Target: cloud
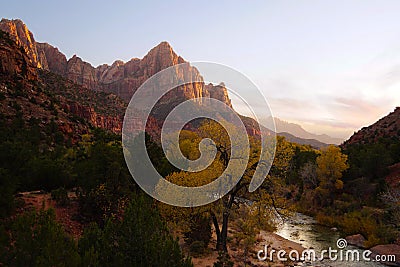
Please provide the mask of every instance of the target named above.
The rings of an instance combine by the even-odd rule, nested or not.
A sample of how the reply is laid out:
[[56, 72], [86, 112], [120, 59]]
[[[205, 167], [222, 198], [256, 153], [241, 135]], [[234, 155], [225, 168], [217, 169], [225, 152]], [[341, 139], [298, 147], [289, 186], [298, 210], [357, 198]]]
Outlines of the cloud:
[[353, 132], [373, 123], [393, 110], [396, 106], [400, 106], [400, 50], [400, 46], [395, 49], [386, 51], [381, 55], [376, 56], [372, 61], [359, 65], [352, 69], [344, 68], [343, 72], [332, 73], [328, 71], [316, 73], [311, 73], [304, 69], [296, 70], [292, 69], [268, 74], [256, 81], [267, 98], [274, 116], [292, 122], [299, 123], [310, 132], [327, 134], [340, 137], [349, 137]]

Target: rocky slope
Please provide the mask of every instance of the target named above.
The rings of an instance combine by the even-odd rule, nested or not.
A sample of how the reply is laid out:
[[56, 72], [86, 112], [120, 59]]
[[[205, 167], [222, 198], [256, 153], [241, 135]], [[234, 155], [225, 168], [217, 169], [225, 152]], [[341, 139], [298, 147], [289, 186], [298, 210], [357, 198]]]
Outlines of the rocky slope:
[[[16, 43], [24, 48], [31, 62], [35, 66], [56, 73], [70, 80], [87, 88], [98, 91], [102, 91], [115, 94], [128, 102], [139, 86], [150, 77], [161, 70], [177, 64], [184, 63], [184, 59], [176, 54], [167, 42], [163, 42], [149, 51], [147, 55], [142, 59], [134, 58], [125, 63], [119, 60], [115, 61], [111, 66], [105, 64], [95, 67], [75, 55], [69, 59], [56, 48], [49, 44], [36, 42], [32, 34], [21, 20], [12, 20], [2, 19], [0, 23], [0, 29], [9, 33], [11, 37]], [[207, 85], [202, 82], [185, 84], [179, 90], [175, 90], [170, 94], [164, 97], [163, 102], [191, 99], [202, 97], [211, 97], [222, 101], [231, 106], [225, 86], [219, 86]], [[197, 80], [204, 81], [197, 69], [193, 67], [189, 67], [189, 69], [185, 71], [180, 70], [176, 72], [174, 79], [182, 80], [184, 75], [188, 75], [193, 80]]]
[[37, 70], [31, 61], [31, 59], [21, 48], [18, 44], [13, 41], [7, 33], [0, 30], [0, 72], [12, 76], [16, 76], [20, 75], [24, 76], [28, 80], [33, 80], [37, 79]]
[[8, 34], [0, 30], [0, 110], [3, 118], [10, 123], [14, 123], [16, 118], [22, 119], [25, 123], [36, 122], [43, 128], [56, 126], [55, 131], [60, 131], [66, 140], [69, 139], [73, 142], [77, 141], [80, 135], [88, 132], [91, 127], [100, 127], [117, 133], [121, 132], [123, 115], [127, 104], [114, 95], [95, 91], [83, 87], [54, 73], [39, 69], [23, 46]]
[[383, 137], [400, 138], [400, 107], [397, 107], [394, 111], [379, 120], [375, 123], [367, 127], [364, 127], [357, 132], [352, 135], [349, 140], [345, 141], [343, 145], [345, 147], [352, 144], [364, 144], [376, 142], [378, 140]]
[[0, 30], [4, 31], [9, 33], [11, 39], [16, 42], [16, 44], [24, 49], [28, 58], [28, 62], [34, 67], [42, 68], [47, 66], [42, 66], [39, 58], [35, 40], [32, 34], [24, 23], [20, 20], [12, 20], [2, 19], [0, 22]]

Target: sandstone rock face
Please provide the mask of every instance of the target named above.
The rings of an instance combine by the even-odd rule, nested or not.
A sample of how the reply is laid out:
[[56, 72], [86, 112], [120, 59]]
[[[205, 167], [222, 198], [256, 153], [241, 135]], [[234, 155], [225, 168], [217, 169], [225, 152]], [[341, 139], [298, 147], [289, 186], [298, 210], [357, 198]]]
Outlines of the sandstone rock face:
[[70, 59], [68, 60], [66, 73], [64, 75], [69, 79], [76, 83], [83, 85], [88, 88], [91, 89], [96, 89], [97, 85], [97, 82], [95, 70], [89, 63], [85, 62], [80, 58], [75, 55]]
[[348, 236], [345, 238], [348, 243], [348, 244], [356, 246], [361, 248], [365, 248], [364, 244], [365, 240], [365, 239], [361, 234], [358, 234], [354, 235]]
[[[164, 69], [181, 63], [185, 63], [185, 61], [173, 51], [171, 46], [167, 42], [163, 42], [154, 48], [142, 59], [133, 59], [126, 63], [119, 61], [114, 62], [112, 66], [103, 65], [97, 68], [98, 72], [99, 82], [103, 87], [103, 90], [115, 93], [125, 100], [129, 101], [135, 91], [149, 78], [158, 72]], [[180, 87], [179, 90], [175, 90], [165, 97], [164, 101], [169, 98], [180, 99], [188, 99], [197, 98], [203, 96], [203, 83], [191, 83]], [[187, 67], [189, 68], [176, 70], [174, 80], [192, 80], [203, 81], [203, 79], [199, 73], [198, 70], [193, 67]]]
[[[18, 20], [11, 20], [3, 19], [0, 23], [0, 29], [9, 33], [14, 41], [19, 45], [23, 46], [32, 64], [37, 67], [52, 71], [69, 79], [90, 89], [114, 93], [128, 102], [136, 90], [149, 78], [158, 72], [164, 69], [178, 64], [185, 63], [184, 59], [175, 53], [169, 43], [163, 42], [151, 49], [143, 59], [134, 58], [125, 63], [119, 60], [115, 61], [111, 66], [105, 64], [95, 67], [75, 55], [68, 60], [58, 49], [46, 43], [40, 43], [35, 41], [33, 35], [22, 21]], [[231, 106], [227, 91], [224, 85], [205, 85], [202, 77], [196, 68], [190, 66], [186, 69], [177, 69], [174, 79], [180, 80], [184, 80], [202, 81], [200, 82], [186, 84], [164, 97], [164, 102], [180, 100], [193, 99], [203, 97], [209, 97], [217, 99]]]
[[0, 31], [0, 74], [5, 75], [12, 75], [10, 76], [19, 75], [25, 77], [29, 80], [33, 80], [37, 78], [37, 73], [36, 68], [32, 65], [31, 60], [27, 54], [21, 51], [21, 47], [14, 42], [6, 32]]
[[77, 102], [72, 102], [63, 105], [63, 109], [69, 113], [73, 114], [79, 117], [87, 120], [94, 126], [100, 128], [107, 129], [116, 133], [121, 133], [122, 129], [122, 123], [123, 119], [122, 116], [106, 116], [99, 114], [91, 107], [84, 106]]
[[[44, 69], [60, 75], [86, 88], [115, 94], [127, 102], [129, 101], [136, 90], [149, 78], [163, 69], [179, 64], [185, 63], [184, 59], [175, 53], [169, 43], [163, 42], [151, 49], [143, 59], [134, 58], [125, 63], [119, 59], [110, 66], [106, 64], [95, 67], [75, 55], [69, 59], [56, 48], [49, 44], [36, 42], [32, 34], [21, 20], [12, 20], [2, 19], [0, 23], [0, 29], [10, 34], [12, 40], [19, 46], [23, 47], [24, 51], [19, 59], [20, 63], [13, 62], [11, 57], [2, 57], [1, 67], [4, 71], [17, 73], [26, 70], [23, 59], [24, 55], [29, 66]], [[153, 114], [157, 121], [162, 120], [169, 110], [181, 102], [188, 99], [198, 99], [197, 101], [201, 106], [202, 102], [201, 97], [217, 99], [232, 107], [227, 90], [223, 84], [217, 85], [210, 84], [206, 85], [198, 70], [188, 64], [175, 69], [174, 77], [168, 77], [159, 83], [167, 83], [172, 79], [176, 81], [182, 80], [195, 82], [185, 84], [171, 91], [160, 100], [160, 106], [157, 113]], [[112, 130], [120, 133], [122, 122], [120, 117], [116, 120], [99, 115], [86, 107], [73, 105], [64, 107], [72, 113], [87, 119], [94, 125]], [[154, 122], [152, 127], [157, 129], [158, 122]], [[32, 75], [37, 71], [32, 69]], [[148, 92], [150, 97], [152, 92]]]
[[[185, 63], [184, 59], [176, 54], [167, 42], [162, 42], [157, 46], [150, 50], [148, 54], [142, 59], [134, 58], [125, 63], [120, 60], [115, 61], [111, 66], [104, 64], [95, 68], [75, 55], [67, 61], [64, 55], [55, 48], [47, 44], [38, 44], [38, 52], [45, 57], [49, 70], [59, 74], [87, 88], [95, 90], [99, 90], [115, 94], [128, 102], [136, 90], [149, 78], [158, 72], [164, 69], [178, 64]], [[227, 90], [223, 84], [218, 85], [204, 84], [203, 79], [198, 70], [191, 66], [187, 65], [176, 70], [173, 79], [178, 80], [201, 81], [185, 84], [165, 95], [161, 101], [165, 104], [175, 103], [189, 99], [194, 99], [202, 97], [209, 98], [209, 97], [217, 99], [232, 107]], [[197, 103], [201, 104], [200, 98]]]
[[32, 34], [27, 27], [22, 21], [18, 19], [14, 20], [2, 19], [0, 22], [0, 30], [5, 31], [3, 32], [8, 32], [12, 40], [14, 40], [18, 46], [22, 46], [25, 50], [30, 62], [33, 66], [41, 68], [42, 66], [39, 59], [37, 50], [36, 46], [36, 42]]
[[[209, 97], [219, 100], [223, 102], [232, 108], [231, 100], [229, 99], [228, 92], [224, 84], [222, 83], [218, 85], [209, 84], [205, 86], [205, 90], [208, 94], [209, 92]], [[206, 97], [208, 96], [203, 96]]]
[[42, 66], [42, 68], [50, 70], [56, 74], [65, 75], [67, 71], [67, 60], [65, 55], [61, 53], [58, 49], [46, 43], [42, 43], [36, 42], [37, 52], [38, 50], [39, 55], [39, 59]]

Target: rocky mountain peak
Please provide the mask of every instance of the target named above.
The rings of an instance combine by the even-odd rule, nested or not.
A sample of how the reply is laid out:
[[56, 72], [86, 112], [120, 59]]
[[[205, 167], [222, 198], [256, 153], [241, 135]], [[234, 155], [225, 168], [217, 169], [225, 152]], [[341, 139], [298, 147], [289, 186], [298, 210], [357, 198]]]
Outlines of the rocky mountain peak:
[[37, 79], [37, 71], [36, 67], [32, 64], [31, 59], [25, 52], [23, 49], [21, 49], [22, 46], [16, 43], [12, 38], [9, 33], [0, 30], [0, 76], [23, 77], [28, 81]]
[[153, 75], [161, 70], [178, 64], [185, 63], [184, 59], [176, 54], [169, 43], [164, 41], [149, 51], [147, 55], [141, 60], [141, 67], [148, 68], [148, 74]]
[[117, 67], [125, 65], [123, 64], [125, 63], [121, 60], [115, 60], [111, 66], [113, 67]]
[[[49, 44], [36, 42], [32, 34], [24, 23], [20, 20], [11, 20], [3, 19], [0, 23], [0, 29], [9, 33], [13, 40], [24, 48], [33, 66], [51, 71], [87, 88], [98, 91], [103, 91], [117, 95], [128, 102], [136, 90], [149, 78], [161, 70], [186, 62], [183, 58], [176, 53], [168, 42], [164, 41], [160, 43], [149, 51], [142, 59], [134, 58], [125, 63], [121, 60], [117, 60], [110, 66], [106, 64], [101, 65], [96, 68], [76, 55], [67, 60], [66, 56], [60, 52], [57, 48]], [[195, 82], [186, 84], [178, 88], [165, 96], [164, 103], [176, 103], [177, 100], [194, 99], [199, 98], [198, 103], [201, 104], [200, 97], [208, 97], [215, 98], [231, 106], [227, 91], [224, 85], [205, 85], [202, 76], [196, 68], [187, 64], [182, 69], [178, 68], [175, 74], [175, 80], [197, 81]]]
[[65, 74], [67, 69], [67, 60], [66, 56], [59, 51], [59, 49], [47, 43], [42, 43], [36, 42], [37, 52], [38, 50], [39, 58], [40, 62], [43, 68], [47, 70], [50, 70], [55, 73], [61, 75]]
[[33, 36], [32, 32], [30, 32], [27, 26], [19, 19], [8, 20], [3, 18], [0, 22], [0, 30], [9, 33], [11, 39], [15, 41], [17, 45], [18, 45], [24, 48], [26, 53], [29, 58], [30, 63], [36, 67], [41, 68], [42, 66], [39, 59], [36, 47], [36, 42]]

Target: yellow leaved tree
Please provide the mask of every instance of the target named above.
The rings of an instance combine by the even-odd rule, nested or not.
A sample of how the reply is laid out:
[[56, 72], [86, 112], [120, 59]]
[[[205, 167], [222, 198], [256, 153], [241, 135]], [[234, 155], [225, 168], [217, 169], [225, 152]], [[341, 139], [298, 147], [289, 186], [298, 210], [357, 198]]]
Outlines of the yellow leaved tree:
[[316, 188], [318, 201], [320, 205], [325, 206], [330, 205], [333, 201], [337, 192], [343, 188], [342, 173], [348, 169], [347, 159], [347, 155], [343, 154], [340, 148], [333, 145], [328, 146], [328, 147], [321, 150], [321, 155], [318, 156], [316, 160], [317, 166], [317, 174], [319, 182], [319, 186]]
[[[290, 167], [289, 163], [293, 154], [292, 147], [283, 139], [279, 139], [277, 147], [279, 151], [274, 161], [274, 171], [266, 177], [263, 183], [255, 192], [249, 193], [248, 188], [257, 166], [265, 163], [260, 163], [261, 140], [247, 136], [238, 136], [237, 138], [247, 138], [250, 147], [248, 152], [247, 167], [237, 183], [228, 193], [218, 200], [205, 206], [185, 208], [171, 206], [160, 202], [160, 212], [169, 221], [185, 231], [190, 227], [190, 221], [197, 216], [204, 216], [210, 218], [217, 237], [216, 249], [227, 253], [228, 229], [231, 225], [230, 218], [244, 206], [251, 211], [246, 214], [255, 218], [251, 220], [239, 221], [242, 227], [247, 227], [250, 221], [255, 233], [259, 233], [257, 229], [270, 229], [274, 222], [273, 214], [282, 206], [283, 201], [278, 188], [283, 184], [279, 180]], [[234, 152], [231, 143], [232, 133], [236, 126], [230, 125], [229, 133], [218, 123], [212, 120], [204, 120], [196, 132], [182, 131], [180, 135], [180, 151], [189, 159], [195, 160], [199, 155], [198, 147], [201, 140], [208, 138], [212, 139], [217, 152], [214, 160], [208, 168], [198, 172], [177, 172], [167, 176], [166, 180], [178, 185], [191, 187], [205, 185], [217, 179], [224, 171], [233, 157], [241, 157], [240, 153]], [[157, 194], [163, 195], [163, 189], [161, 185], [156, 187]]]

